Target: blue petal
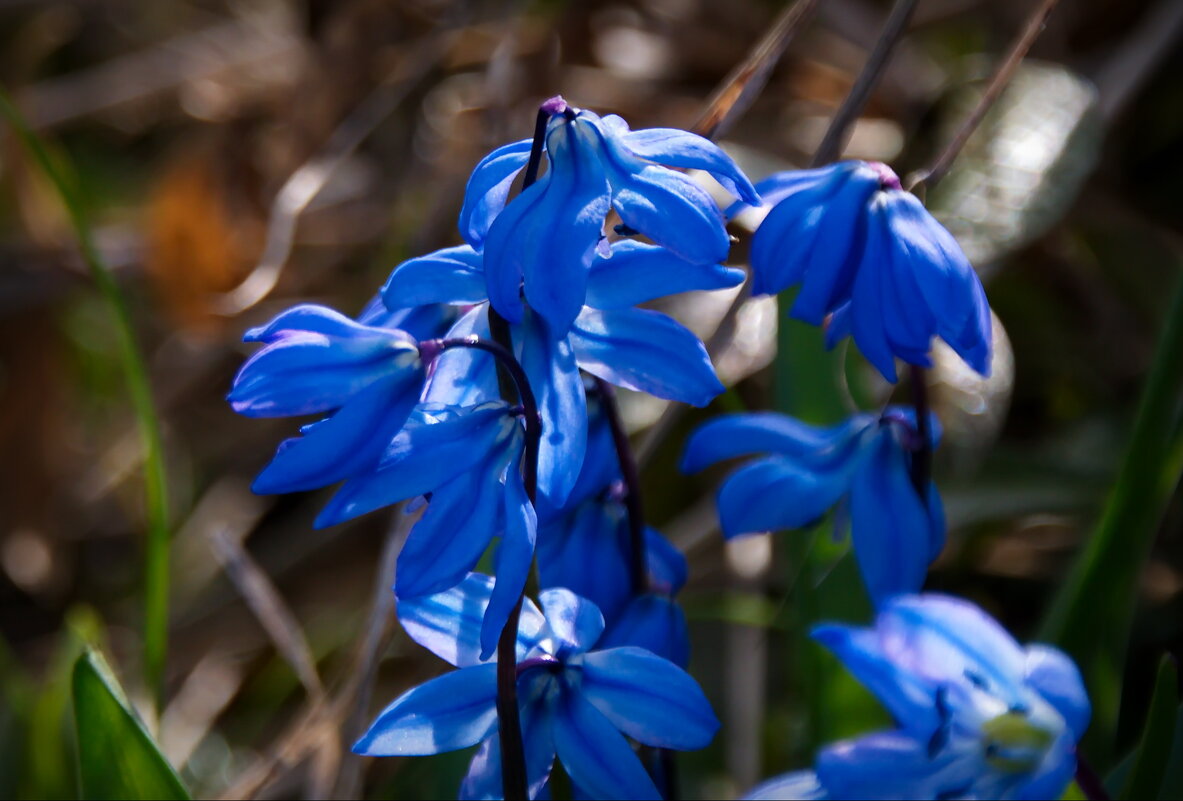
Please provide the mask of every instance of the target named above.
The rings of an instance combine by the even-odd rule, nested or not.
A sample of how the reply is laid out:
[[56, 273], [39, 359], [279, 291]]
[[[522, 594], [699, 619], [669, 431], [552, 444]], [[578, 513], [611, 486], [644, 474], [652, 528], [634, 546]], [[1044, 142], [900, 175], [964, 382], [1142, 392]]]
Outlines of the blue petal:
[[716, 376], [705, 348], [693, 333], [665, 315], [650, 310], [636, 309], [600, 311], [585, 307], [570, 335], [578, 363], [585, 370], [616, 385], [648, 393], [661, 398], [703, 406], [725, 389]]
[[[492, 576], [473, 573], [447, 591], [431, 595], [397, 599], [397, 613], [400, 622], [412, 640], [459, 668], [480, 664], [479, 633], [495, 585]], [[536, 647], [545, 628], [545, 619], [531, 600], [527, 598], [523, 602], [518, 633], [517, 658], [522, 660], [529, 651]]]
[[1063, 797], [1076, 772], [1077, 760], [1075, 745], [1071, 737], [1064, 735], [1049, 747], [1047, 755], [1034, 775], [1022, 786], [1018, 789], [1014, 796], [1019, 801], [1038, 801], [1042, 799], [1058, 799]]
[[698, 427], [688, 440], [680, 466], [682, 472], [695, 472], [715, 463], [743, 455], [767, 452], [776, 453], [810, 465], [823, 466], [846, 460], [854, 444], [856, 435], [874, 423], [875, 417], [870, 414], [856, 414], [840, 424], [829, 427], [816, 427], [779, 413], [769, 412], [720, 415]]
[[458, 584], [477, 563], [503, 521], [501, 483], [496, 476], [480, 470], [473, 475], [457, 478], [434, 491], [426, 512], [412, 529], [398, 558], [395, 592], [401, 598], [438, 593]]
[[563, 588], [550, 588], [539, 593], [539, 603], [554, 641], [550, 654], [562, 659], [570, 655], [582, 653], [594, 646], [602, 633], [605, 625], [603, 615], [595, 604]]
[[652, 594], [645, 594], [634, 598], [608, 629], [599, 644], [605, 649], [623, 646], [636, 646], [652, 652], [684, 669], [689, 663], [689, 636], [685, 616], [680, 607], [670, 598]]
[[[495, 361], [489, 353], [471, 348], [452, 348], [437, 356], [430, 368], [427, 390], [424, 394], [424, 401], [461, 406], [469, 406], [501, 399]], [[488, 339], [490, 335], [487, 316], [488, 304], [482, 304], [470, 310], [446, 332], [446, 338], [461, 338], [472, 335]]]
[[507, 447], [514, 436], [520, 439], [519, 425], [507, 412], [507, 404], [498, 401], [458, 410], [442, 419], [431, 416], [440, 407], [420, 406], [403, 430], [390, 441], [375, 469], [348, 481], [331, 500], [317, 518], [317, 527], [335, 524], [406, 499], [425, 494], [475, 469], [490, 457], [494, 448]]
[[923, 585], [930, 559], [931, 520], [912, 483], [905, 454], [887, 430], [877, 434], [854, 474], [850, 492], [851, 532], [853, 546], [865, 586], [877, 607], [894, 594], [918, 591]]
[[667, 128], [651, 128], [626, 133], [622, 138], [622, 143], [634, 155], [647, 160], [677, 168], [698, 169], [708, 172], [731, 194], [748, 203], [760, 203], [760, 198], [752, 184], [735, 163], [718, 145], [703, 137], [679, 129]]
[[976, 760], [960, 760], [946, 750], [933, 757], [929, 755], [927, 742], [896, 731], [884, 731], [828, 746], [820, 752], [815, 763], [818, 779], [830, 797], [856, 799], [903, 799], [961, 797], [978, 777], [975, 768]]
[[674, 595], [683, 587], [687, 579], [688, 568], [686, 559], [682, 552], [656, 530], [646, 527], [645, 532], [647, 562], [650, 586], [656, 591], [668, 595]]
[[[553, 732], [553, 714], [548, 703], [521, 703], [520, 719], [526, 760], [529, 799], [541, 798], [552, 769], [555, 755]], [[496, 732], [486, 740], [471, 761], [469, 769], [461, 785], [459, 797], [463, 799], [501, 799], [503, 795], [501, 768], [501, 754], [499, 737]]]
[[602, 233], [603, 221], [610, 207], [608, 186], [593, 143], [574, 126], [561, 123], [553, 125], [547, 139], [550, 170], [537, 182], [522, 192], [493, 222], [484, 245], [486, 277], [492, 306], [512, 323], [522, 322], [521, 294], [523, 280], [528, 303], [548, 320], [555, 336], [564, 335], [584, 302], [587, 272]]
[[546, 324], [531, 311], [516, 331], [520, 345], [520, 360], [538, 402], [542, 418], [542, 435], [538, 460], [538, 490], [555, 507], [564, 504], [577, 480], [583, 462], [587, 439], [587, 410], [583, 382], [572, 346], [567, 337], [555, 338], [546, 329]]
[[436, 754], [468, 747], [486, 738], [496, 726], [496, 665], [490, 664], [470, 667], [442, 675], [403, 694], [382, 712], [368, 730], [352, 748], [355, 753], [371, 756], [403, 756]]
[[280, 315], [266, 326], [247, 333], [248, 340], [264, 341], [267, 345], [250, 357], [237, 374], [228, 400], [237, 413], [254, 417], [292, 416], [326, 412], [340, 407], [376, 382], [397, 374], [419, 373], [417, 345], [404, 332], [362, 325], [326, 307], [305, 305], [295, 307]]
[[466, 245], [439, 250], [430, 254], [405, 261], [396, 267], [381, 290], [383, 300], [388, 309], [407, 308], [439, 303], [448, 304], [473, 304], [488, 300], [481, 254]]
[[612, 205], [626, 225], [645, 235], [687, 261], [697, 264], [714, 264], [726, 259], [730, 246], [722, 214], [707, 191], [685, 175], [657, 166], [645, 166], [636, 172], [619, 169], [608, 172], [613, 191]]
[[961, 599], [933, 593], [921, 595], [901, 596], [886, 602], [876, 622], [887, 653], [894, 659], [906, 661], [912, 669], [935, 681], [964, 681], [968, 671], [986, 683], [990, 691], [1009, 705], [1022, 701], [1022, 684], [1026, 663], [1026, 653], [1001, 626], [978, 607]]
[[752, 462], [731, 474], [719, 489], [717, 503], [722, 529], [726, 537], [776, 530], [802, 528], [818, 520], [847, 491], [850, 472], [844, 469], [807, 470], [782, 457], [770, 457]]
[[709, 744], [720, 725], [698, 683], [677, 665], [640, 648], [627, 646], [591, 652], [584, 656], [582, 666], [583, 681], [581, 687], [584, 697], [623, 733], [644, 744], [681, 750], [699, 749]]
[[515, 462], [508, 466], [504, 487], [504, 508], [505, 528], [496, 563], [496, 582], [481, 631], [482, 659], [487, 659], [495, 652], [498, 640], [514, 606], [522, 595], [534, 556], [537, 528], [537, 517], [526, 493], [519, 467]]
[[[776, 206], [791, 195], [809, 191], [836, 180], [844, 180], [847, 173], [853, 171], [860, 163], [855, 161], [846, 161], [829, 164], [821, 167], [802, 170], [790, 170], [771, 174], [754, 185], [764, 206]], [[754, 204], [739, 202], [727, 210], [728, 218], [732, 217], [742, 208], [749, 207]]]
[[691, 290], [713, 290], [737, 286], [744, 281], [744, 271], [713, 263], [695, 264], [685, 260], [661, 246], [644, 244], [633, 240], [623, 240], [613, 244], [609, 258], [597, 258], [592, 263], [588, 281], [586, 305], [601, 309], [627, 308], [658, 298]]
[[628, 742], [602, 714], [575, 691], [566, 690], [558, 700], [554, 726], [554, 738], [557, 754], [572, 781], [592, 798], [611, 799], [661, 799], [658, 791]]
[[883, 297], [881, 290], [888, 267], [886, 263], [891, 245], [890, 235], [886, 228], [885, 218], [881, 211], [869, 215], [865, 255], [855, 278], [850, 310], [852, 335], [859, 349], [871, 364], [877, 368], [887, 381], [894, 383], [897, 379], [895, 364], [895, 354], [887, 337], [884, 306], [889, 301]]
[[464, 239], [475, 248], [480, 246], [493, 221], [506, 205], [512, 184], [519, 171], [527, 165], [533, 140], [525, 139], [497, 148], [478, 163], [469, 179], [459, 220], [459, 228]]
[[828, 797], [817, 776], [812, 770], [801, 770], [767, 780], [756, 787], [743, 796], [744, 801], [823, 801]]
[[573, 507], [594, 495], [598, 495], [620, 477], [619, 461], [610, 427], [602, 411], [600, 401], [594, 393], [588, 403], [588, 424], [587, 446], [579, 476], [575, 486], [570, 493], [566, 502], [567, 507]]
[[368, 326], [401, 330], [417, 341], [438, 337], [443, 335], [455, 320], [457, 313], [455, 308], [443, 305], [431, 305], [422, 307], [391, 310], [386, 307], [380, 295], [375, 295], [367, 304], [357, 318], [358, 322]]
[[851, 302], [847, 301], [833, 311], [825, 326], [825, 345], [827, 349], [833, 349], [839, 341], [851, 335]]
[[563, 587], [595, 603], [606, 619], [612, 619], [621, 611], [632, 593], [627, 548], [627, 526], [623, 511], [619, 504], [607, 504], [592, 500], [544, 526], [539, 536], [538, 558], [540, 583], [544, 588]]
[[938, 683], [930, 681], [910, 669], [908, 665], [895, 663], [885, 651], [878, 633], [874, 630], [836, 624], [826, 624], [813, 627], [810, 636], [831, 651], [843, 664], [849, 672], [881, 701], [901, 727], [915, 737], [930, 737], [942, 724], [936, 698]]
[[414, 377], [394, 375], [374, 383], [331, 417], [306, 428], [303, 436], [285, 442], [270, 463], [259, 475], [252, 486], [254, 492], [264, 494], [304, 491], [329, 485], [374, 468], [383, 452], [406, 421], [417, 401], [419, 384]]
[[1024, 672], [1026, 683], [1043, 696], [1063, 717], [1075, 740], [1079, 740], [1086, 730], [1091, 716], [1091, 705], [1079, 670], [1073, 661], [1063, 652], [1051, 646], [1040, 644], [1033, 644], [1027, 647]]

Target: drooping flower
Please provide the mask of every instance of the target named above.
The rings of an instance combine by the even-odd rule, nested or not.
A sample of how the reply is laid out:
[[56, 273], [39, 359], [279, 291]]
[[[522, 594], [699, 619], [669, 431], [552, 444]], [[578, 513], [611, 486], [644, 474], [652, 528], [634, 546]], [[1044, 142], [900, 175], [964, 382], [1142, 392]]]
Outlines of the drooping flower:
[[[704, 347], [694, 334], [666, 315], [634, 305], [674, 292], [734, 286], [743, 281], [743, 272], [716, 264], [692, 264], [657, 246], [625, 241], [613, 244], [610, 257], [596, 256], [586, 277], [585, 304], [566, 335], [556, 337], [538, 312], [524, 310], [518, 323], [510, 326], [516, 354], [528, 376], [542, 413], [543, 429], [539, 467], [539, 491], [555, 506], [563, 505], [578, 476], [583, 461], [587, 434], [587, 406], [580, 368], [613, 384], [701, 407], [723, 390]], [[472, 306], [447, 335], [453, 337], [473, 334], [488, 337], [484, 254], [468, 246], [449, 248], [398, 264], [381, 292], [388, 309], [400, 309], [439, 303]], [[497, 396], [496, 374], [489, 355], [458, 349], [443, 354], [434, 362], [426, 398], [445, 403], [471, 403]]]
[[[728, 415], [717, 418], [698, 428], [688, 441], [681, 466], [688, 473], [723, 460], [756, 453], [770, 453], [735, 470], [722, 484], [716, 501], [725, 537], [808, 526], [821, 518], [831, 507], [845, 500], [854, 551], [868, 593], [877, 604], [897, 593], [915, 592], [922, 586], [928, 567], [943, 547], [945, 534], [943, 508], [935, 486], [930, 480], [924, 500], [918, 494], [910, 476], [912, 454], [919, 442], [912, 409], [891, 406], [881, 415], [860, 412], [837, 426], [820, 428], [772, 412]], [[931, 417], [933, 447], [939, 436], [937, 421]]]
[[[799, 283], [802, 287], [791, 308], [790, 315], [819, 326], [832, 313], [826, 340], [830, 346], [850, 334], [862, 353], [890, 381], [896, 381], [895, 358], [927, 368], [932, 337], [939, 336], [974, 369], [985, 376], [989, 373], [991, 352], [991, 314], [980, 280], [956, 241], [911, 193], [902, 190], [898, 177], [884, 164], [848, 160], [817, 169], [777, 173], [756, 185], [766, 205], [773, 206], [752, 239], [750, 255], [754, 294], [774, 294]], [[734, 213], [745, 206], [737, 203], [728, 213]]]
[[[659, 794], [625, 736], [648, 745], [681, 750], [703, 748], [712, 738], [719, 724], [695, 680], [674, 664], [638, 647], [596, 649], [605, 623], [596, 605], [564, 589], [548, 589], [539, 594], [541, 611], [528, 598], [523, 605], [517, 643], [517, 686], [530, 795], [536, 798], [547, 782], [556, 755], [579, 791], [588, 797], [658, 799]], [[480, 744], [461, 787], [461, 798], [499, 798], [502, 792], [496, 704], [496, 663], [480, 660], [479, 625], [492, 591], [490, 577], [474, 574], [449, 592], [398, 602], [398, 617], [413, 640], [459, 668], [406, 692], [384, 710], [354, 747], [356, 753], [375, 756], [436, 754]]]
[[874, 629], [834, 624], [818, 626], [812, 633], [884, 704], [896, 722], [896, 727], [825, 747], [818, 755], [813, 770], [778, 777], [755, 789], [749, 798], [945, 799], [950, 798], [1059, 799], [1076, 771], [1075, 745], [1089, 724], [1090, 704], [1078, 669], [1063, 652], [1045, 645], [1020, 646], [996, 621], [968, 601], [942, 595], [928, 594], [895, 597], [880, 610]]
[[266, 325], [246, 332], [245, 341], [265, 344], [239, 370], [228, 398], [235, 411], [251, 417], [282, 417], [334, 412], [331, 416], [301, 428], [302, 436], [286, 441], [255, 482], [254, 489], [260, 493], [296, 492], [327, 486], [372, 468], [419, 400], [426, 374], [415, 339], [404, 331], [357, 322], [323, 306], [304, 304], [286, 310]]
[[556, 337], [565, 334], [585, 304], [588, 272], [597, 253], [608, 253], [602, 229], [607, 212], [614, 208], [625, 224], [692, 264], [715, 264], [725, 259], [730, 246], [722, 213], [705, 190], [671, 167], [704, 169], [743, 202], [758, 203], [758, 196], [748, 179], [719, 147], [703, 137], [675, 129], [630, 130], [624, 120], [612, 114], [602, 118], [592, 112], [568, 106], [560, 96], [543, 103], [542, 109], [551, 115], [545, 138], [548, 171], [511, 202], [507, 200], [512, 182], [529, 159], [530, 141], [516, 142], [493, 151], [473, 171], [458, 224], [468, 244], [484, 251], [488, 295], [495, 309], [511, 322], [521, 322], [523, 312], [522, 296], [544, 318]]

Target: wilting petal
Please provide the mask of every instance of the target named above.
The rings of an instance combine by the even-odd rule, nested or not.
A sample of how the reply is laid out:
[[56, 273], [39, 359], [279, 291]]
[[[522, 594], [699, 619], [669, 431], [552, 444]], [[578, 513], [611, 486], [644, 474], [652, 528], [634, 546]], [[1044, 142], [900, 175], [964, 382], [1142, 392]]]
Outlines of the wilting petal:
[[405, 693], [384, 710], [353, 748], [354, 753], [371, 756], [403, 756], [435, 754], [472, 746], [488, 736], [496, 725], [496, 664], [469, 667], [445, 674]]
[[826, 792], [819, 782], [816, 774], [810, 769], [787, 774], [765, 781], [743, 796], [744, 801], [824, 801], [827, 797]]
[[852, 541], [863, 580], [873, 601], [878, 605], [897, 593], [916, 592], [922, 587], [930, 559], [931, 519], [913, 486], [905, 453], [888, 431], [881, 431], [875, 438], [854, 474], [850, 494], [851, 528]]
[[717, 504], [723, 532], [727, 537], [760, 532], [804, 527], [820, 519], [848, 489], [849, 475], [845, 469], [807, 470], [782, 457], [770, 457], [747, 464], [729, 476], [719, 490]]
[[1073, 661], [1063, 652], [1056, 648], [1041, 644], [1027, 646], [1024, 672], [1026, 683], [1038, 692], [1061, 714], [1072, 733], [1074, 740], [1079, 740], [1086, 730], [1091, 716], [1091, 705], [1079, 670]]
[[518, 173], [527, 164], [533, 140], [526, 139], [497, 148], [478, 163], [469, 179], [459, 220], [459, 229], [466, 242], [475, 247], [480, 246], [493, 221], [506, 205], [512, 184]]
[[329, 418], [304, 428], [304, 436], [284, 442], [270, 463], [255, 480], [252, 489], [259, 495], [303, 491], [326, 486], [373, 469], [383, 452], [406, 421], [417, 401], [419, 382], [416, 375], [395, 375], [376, 381]]
[[429, 304], [476, 304], [488, 299], [481, 254], [466, 245], [442, 249], [427, 255], [404, 261], [395, 268], [381, 291], [386, 306], [391, 309], [423, 306]]
[[481, 631], [482, 659], [489, 659], [496, 650], [498, 640], [512, 609], [522, 595], [534, 556], [537, 527], [536, 513], [526, 494], [521, 474], [516, 463], [511, 463], [507, 469], [504, 487], [504, 511], [505, 527], [496, 561], [496, 582]]
[[616, 309], [627, 308], [658, 298], [691, 290], [712, 290], [737, 286], [744, 281], [744, 271], [713, 263], [695, 264], [685, 260], [661, 246], [644, 244], [633, 240], [623, 240], [613, 244], [610, 257], [598, 257], [592, 263], [588, 281], [586, 305], [601, 309]]
[[599, 644], [604, 649], [625, 646], [636, 646], [652, 652], [684, 669], [689, 663], [689, 635], [684, 613], [674, 601], [667, 597], [651, 594], [646, 594], [635, 597], [606, 631]]
[[719, 723], [698, 683], [684, 671], [669, 661], [640, 648], [628, 646], [590, 652], [584, 656], [582, 693], [610, 722], [627, 735], [643, 743], [659, 747], [686, 750], [706, 747], [718, 729]]
[[717, 145], [704, 137], [683, 130], [670, 128], [651, 128], [626, 133], [621, 138], [622, 144], [634, 155], [646, 160], [678, 168], [699, 169], [708, 172], [731, 194], [748, 203], [759, 203], [760, 198], [753, 186], [731, 158]]
[[539, 593], [539, 604], [555, 641], [551, 654], [562, 659], [573, 654], [583, 653], [595, 645], [604, 629], [604, 617], [594, 603], [563, 588], [550, 588]]
[[704, 406], [725, 389], [716, 376], [705, 348], [693, 333], [665, 315], [650, 310], [636, 309], [600, 311], [585, 307], [570, 335], [578, 363], [585, 370], [616, 385], [648, 393], [665, 399], [682, 401], [696, 406]]
[[557, 754], [572, 781], [591, 798], [610, 799], [660, 799], [659, 793], [627, 741], [608, 720], [577, 692], [568, 690], [558, 699], [554, 725], [554, 738]]
[[777, 453], [809, 465], [828, 465], [848, 457], [856, 435], [875, 422], [871, 414], [856, 414], [842, 423], [831, 427], [813, 426], [778, 413], [766, 412], [720, 415], [698, 427], [688, 440], [680, 467], [683, 472], [695, 472], [715, 463], [739, 456], [766, 452]]
[[[457, 667], [463, 668], [480, 663], [480, 630], [494, 585], [494, 577], [473, 573], [447, 591], [430, 595], [397, 599], [397, 612], [399, 621], [411, 639]], [[525, 598], [519, 622], [517, 656], [519, 660], [535, 647], [545, 627], [545, 619], [531, 600]]]

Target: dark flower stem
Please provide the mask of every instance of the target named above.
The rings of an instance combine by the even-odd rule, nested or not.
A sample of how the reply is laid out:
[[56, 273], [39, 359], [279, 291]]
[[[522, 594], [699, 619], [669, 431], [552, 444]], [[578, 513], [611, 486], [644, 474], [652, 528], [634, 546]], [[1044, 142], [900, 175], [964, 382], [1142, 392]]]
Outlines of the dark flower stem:
[[1081, 756], [1078, 751], [1076, 764], [1075, 779], [1077, 784], [1087, 799], [1091, 801], [1109, 801], [1110, 797], [1108, 791], [1095, 771]]
[[627, 511], [630, 536], [630, 571], [633, 595], [644, 595], [649, 589], [643, 506], [638, 466], [621, 417], [613, 388], [598, 376], [594, 381], [612, 436], [625, 489], [624, 502]]
[[859, 117], [896, 45], [908, 28], [917, 0], [896, 0], [873, 49], [845, 100], [831, 121], [821, 143], [814, 155], [811, 166], [818, 167], [838, 158], [845, 144], [850, 128]]
[[915, 365], [909, 365], [911, 387], [916, 417], [916, 426], [918, 442], [912, 454], [911, 473], [911, 480], [922, 504], [927, 508], [928, 500], [928, 487], [931, 477], [932, 453], [930, 423], [929, 417], [930, 411], [927, 388], [927, 378], [925, 368]]

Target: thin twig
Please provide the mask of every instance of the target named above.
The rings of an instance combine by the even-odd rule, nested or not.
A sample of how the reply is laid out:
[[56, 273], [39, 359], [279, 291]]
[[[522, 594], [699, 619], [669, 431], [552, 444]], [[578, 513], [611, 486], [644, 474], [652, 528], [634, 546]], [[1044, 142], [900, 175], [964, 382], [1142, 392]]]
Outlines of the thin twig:
[[645, 527], [641, 487], [637, 462], [621, 417], [612, 386], [598, 376], [594, 381], [598, 396], [611, 432], [625, 490], [624, 501], [627, 513], [630, 536], [630, 569], [633, 595], [643, 595], [649, 591], [647, 548], [645, 538]]
[[909, 182], [908, 191], [915, 191], [922, 183], [925, 190], [930, 190], [944, 177], [970, 137], [1005, 89], [1017, 68], [1046, 25], [1047, 19], [1059, 0], [1042, 0], [1032, 14], [1008, 54], [999, 65], [974, 109], [962, 123], [959, 129], [930, 167]]
[[851, 127], [860, 115], [873, 89], [877, 84], [896, 45], [905, 32], [917, 4], [917, 0], [896, 0], [894, 5], [868, 58], [850, 91], [832, 120], [812, 160], [811, 166], [819, 166], [835, 160], [841, 153]]
[[726, 77], [707, 102], [706, 107], [690, 130], [713, 140], [724, 135], [738, 118], [747, 111], [765, 85], [773, 69], [779, 61], [793, 37], [809, 20], [817, 5], [817, 0], [799, 0], [782, 12], [767, 34], [750, 52], [747, 58]]

